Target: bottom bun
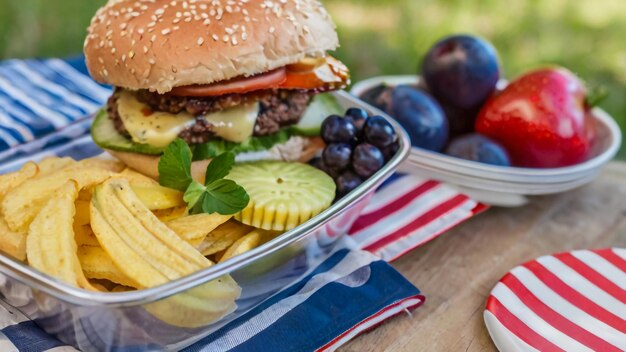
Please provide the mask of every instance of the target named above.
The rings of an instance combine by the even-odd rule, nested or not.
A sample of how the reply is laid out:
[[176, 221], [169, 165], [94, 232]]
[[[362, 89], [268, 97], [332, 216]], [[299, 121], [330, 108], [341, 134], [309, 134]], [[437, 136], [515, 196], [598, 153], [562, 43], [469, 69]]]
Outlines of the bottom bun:
[[[255, 159], [259, 160], [268, 159], [291, 161], [307, 162], [314, 158], [325, 145], [321, 138], [317, 137], [295, 137], [300, 139], [295, 144], [293, 138], [281, 145], [278, 145], [267, 151], [251, 153], [249, 157], [244, 154], [238, 156], [246, 156], [243, 160], [251, 160]], [[135, 153], [108, 150], [106, 151], [124, 163], [129, 167], [151, 178], [158, 179], [158, 164], [161, 156], [157, 156]], [[211, 160], [207, 159], [208, 160], [194, 161], [191, 166], [192, 177], [199, 182], [203, 182], [206, 169]], [[299, 151], [291, 149], [291, 144], [298, 145]], [[283, 153], [286, 149], [287, 153]]]

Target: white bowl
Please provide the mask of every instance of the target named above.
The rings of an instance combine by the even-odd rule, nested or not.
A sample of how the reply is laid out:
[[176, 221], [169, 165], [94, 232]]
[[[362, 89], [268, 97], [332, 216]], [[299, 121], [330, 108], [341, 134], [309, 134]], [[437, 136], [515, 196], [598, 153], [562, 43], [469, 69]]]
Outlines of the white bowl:
[[[504, 206], [517, 206], [525, 204], [527, 200], [524, 196], [531, 195], [541, 195], [565, 192], [591, 182], [597, 175], [602, 167], [614, 157], [620, 148], [622, 137], [620, 128], [611, 116], [601, 109], [595, 108], [592, 112], [598, 123], [598, 144], [593, 152], [593, 157], [582, 163], [572, 166], [556, 168], [540, 169], [495, 166], [457, 158], [413, 146], [410, 156], [401, 167], [402, 171], [419, 175], [446, 182], [456, 186], [475, 198], [488, 204]], [[420, 77], [412, 75], [403, 76], [383, 76], [375, 77], [356, 83], [350, 92], [357, 97], [373, 87], [384, 83], [391, 86], [402, 84], [418, 84]], [[506, 85], [506, 81], [502, 81], [498, 84]]]

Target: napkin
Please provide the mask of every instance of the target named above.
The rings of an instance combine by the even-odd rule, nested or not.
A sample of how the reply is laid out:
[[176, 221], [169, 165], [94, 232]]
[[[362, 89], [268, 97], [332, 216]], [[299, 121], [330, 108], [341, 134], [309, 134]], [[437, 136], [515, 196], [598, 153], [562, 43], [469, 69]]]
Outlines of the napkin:
[[[357, 335], [400, 313], [419, 307], [425, 301], [420, 291], [387, 263], [482, 211], [485, 207], [444, 184], [409, 175], [395, 175], [380, 188], [337, 250], [309, 272], [298, 278], [289, 286], [235, 320], [184, 350], [189, 351], [224, 351], [334, 350]], [[0, 173], [15, 170], [28, 160], [39, 160], [52, 155], [73, 157], [79, 159], [103, 153], [92, 141], [89, 134], [90, 115], [103, 105], [111, 92], [109, 88], [90, 80], [82, 56], [70, 59], [8, 60], [0, 63]], [[43, 331], [17, 309], [0, 301], [0, 351], [53, 351], [74, 350]]]

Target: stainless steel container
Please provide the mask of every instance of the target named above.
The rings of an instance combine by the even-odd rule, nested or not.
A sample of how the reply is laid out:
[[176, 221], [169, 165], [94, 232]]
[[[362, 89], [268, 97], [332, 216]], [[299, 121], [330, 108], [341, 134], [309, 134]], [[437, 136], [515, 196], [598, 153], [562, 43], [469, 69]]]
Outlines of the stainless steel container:
[[[192, 344], [241, 315], [279, 290], [287, 286], [318, 263], [347, 232], [367, 204], [378, 186], [390, 176], [409, 153], [410, 143], [406, 134], [397, 123], [377, 110], [344, 92], [338, 92], [334, 95], [344, 107], [362, 107], [371, 113], [384, 115], [394, 127], [400, 138], [400, 148], [397, 154], [377, 173], [348, 195], [311, 220], [259, 247], [225, 262], [161, 286], [143, 290], [121, 293], [103, 293], [87, 291], [69, 286], [22, 263], [0, 254], [0, 293], [5, 301], [32, 319], [47, 332], [58, 337], [62, 341], [85, 351], [101, 351], [132, 347], [143, 350], [176, 350]], [[193, 328], [187, 328], [171, 325], [152, 315], [154, 307], [174, 301], [187, 299], [192, 289], [216, 279], [229, 274], [242, 289], [235, 311], [220, 320]]]

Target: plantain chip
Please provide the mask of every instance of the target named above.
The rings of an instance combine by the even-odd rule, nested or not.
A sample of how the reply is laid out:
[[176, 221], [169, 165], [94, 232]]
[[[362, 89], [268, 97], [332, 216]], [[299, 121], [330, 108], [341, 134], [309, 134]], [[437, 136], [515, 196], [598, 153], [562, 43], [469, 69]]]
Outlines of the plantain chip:
[[140, 286], [127, 276], [117, 267], [109, 256], [101, 247], [82, 246], [78, 248], [78, 257], [86, 277], [90, 279], [105, 279], [115, 283], [130, 287], [136, 288]]
[[[141, 288], [153, 287], [209, 267], [212, 263], [158, 219], [136, 196], [128, 181], [124, 179], [113, 178], [96, 187], [91, 205], [91, 225], [100, 243], [117, 268]], [[230, 276], [225, 276], [192, 289], [146, 306], [147, 310], [156, 317], [172, 325], [186, 327], [204, 326], [221, 318], [235, 309], [235, 301], [239, 296], [241, 290]]]
[[71, 179], [60, 187], [36, 216], [30, 225], [26, 243], [26, 253], [29, 264], [39, 270], [71, 285], [89, 289], [94, 289], [84, 276], [77, 255], [77, 246], [75, 241], [72, 223], [75, 212], [74, 203], [78, 195], [78, 183]]
[[255, 248], [261, 244], [262, 236], [261, 231], [255, 230], [240, 238], [229, 247], [224, 254], [220, 257], [219, 262], [223, 262], [235, 256], [242, 254]]
[[58, 189], [70, 180], [75, 180], [80, 189], [100, 183], [112, 176], [114, 174], [109, 171], [91, 167], [82, 167], [78, 165], [71, 165], [71, 166], [34, 178], [27, 180], [7, 194], [0, 205], [6, 221], [11, 230], [21, 232], [25, 232], [31, 222], [51, 197], [54, 196]]
[[212, 214], [199, 214], [182, 217], [166, 222], [166, 225], [186, 241], [193, 244], [201, 242], [208, 234], [233, 217], [230, 215], [221, 215], [217, 213]]

